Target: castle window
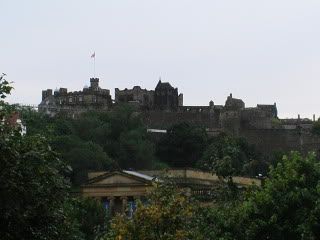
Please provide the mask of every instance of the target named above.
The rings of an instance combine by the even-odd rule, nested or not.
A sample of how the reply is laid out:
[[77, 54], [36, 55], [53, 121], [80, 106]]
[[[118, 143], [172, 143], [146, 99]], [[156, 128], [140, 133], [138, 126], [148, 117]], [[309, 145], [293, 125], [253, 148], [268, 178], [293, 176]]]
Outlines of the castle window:
[[92, 98], [92, 102], [95, 103], [97, 102], [97, 100], [96, 96], [93, 96]]
[[78, 99], [79, 102], [82, 102], [83, 101], [83, 97], [81, 96], [79, 96]]
[[73, 102], [73, 98], [71, 96], [69, 99], [69, 103], [72, 103]]

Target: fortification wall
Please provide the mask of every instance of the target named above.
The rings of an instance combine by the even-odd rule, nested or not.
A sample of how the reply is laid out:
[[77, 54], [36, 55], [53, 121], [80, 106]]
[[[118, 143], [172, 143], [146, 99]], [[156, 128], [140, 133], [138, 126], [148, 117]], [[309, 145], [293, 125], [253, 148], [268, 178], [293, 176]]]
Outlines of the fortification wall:
[[320, 147], [320, 138], [311, 134], [311, 133], [304, 131], [300, 131], [297, 129], [241, 129], [239, 135], [247, 139], [250, 144], [255, 144], [260, 151], [264, 153], [271, 153], [274, 151], [287, 151], [298, 150], [304, 153], [311, 151], [319, 151]]
[[145, 124], [146, 124], [148, 128], [166, 129], [174, 124], [185, 122], [189, 123], [194, 125], [203, 126], [207, 128], [219, 128], [219, 115], [212, 112], [183, 112], [161, 111], [147, 111], [142, 113], [143, 120]]

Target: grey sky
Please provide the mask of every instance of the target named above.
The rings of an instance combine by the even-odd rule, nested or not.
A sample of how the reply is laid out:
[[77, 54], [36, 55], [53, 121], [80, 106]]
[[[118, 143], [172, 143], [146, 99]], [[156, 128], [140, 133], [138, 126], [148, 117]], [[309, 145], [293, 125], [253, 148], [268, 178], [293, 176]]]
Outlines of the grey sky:
[[14, 82], [15, 90], [9, 100], [15, 102], [38, 104], [41, 99], [41, 90], [47, 88], [66, 87], [70, 90], [78, 90], [87, 84], [93, 73], [91, 54], [96, 51], [96, 74], [100, 79], [102, 87], [110, 89], [113, 96], [115, 87], [123, 88], [138, 85], [148, 89], [154, 89], [159, 77], [177, 87], [183, 92], [185, 105], [207, 105], [211, 99], [217, 104], [224, 104], [227, 95], [232, 92], [234, 97], [242, 98], [248, 106], [254, 106], [258, 103], [277, 103], [280, 117], [296, 117], [298, 113], [305, 117], [311, 118], [313, 113], [320, 117], [320, 103], [319, 99], [320, 79], [320, 0], [149, 0], [106, 0], [102, 1], [66, 0], [0, 0], [0, 27], [1, 31], [0, 44], [0, 72], [7, 72], [7, 79]]

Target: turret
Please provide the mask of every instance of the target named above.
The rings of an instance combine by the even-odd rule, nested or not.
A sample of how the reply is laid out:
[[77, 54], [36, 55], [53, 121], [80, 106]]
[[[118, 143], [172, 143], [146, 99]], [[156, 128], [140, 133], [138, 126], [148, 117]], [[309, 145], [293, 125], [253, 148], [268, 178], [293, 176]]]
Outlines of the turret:
[[99, 78], [90, 78], [90, 88], [94, 90], [98, 90], [99, 88]]
[[46, 89], [48, 90], [43, 90], [42, 93], [42, 100], [45, 100], [47, 97], [52, 96], [52, 89]]

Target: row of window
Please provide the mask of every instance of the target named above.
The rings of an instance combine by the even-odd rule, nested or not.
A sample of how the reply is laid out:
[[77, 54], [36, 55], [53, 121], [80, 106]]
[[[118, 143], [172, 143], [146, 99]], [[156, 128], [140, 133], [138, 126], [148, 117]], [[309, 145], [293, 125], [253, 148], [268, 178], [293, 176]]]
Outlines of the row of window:
[[[76, 97], [68, 97], [67, 103], [68, 101], [68, 103], [79, 102], [83, 102], [83, 96], [80, 96]], [[92, 96], [92, 101], [93, 103], [97, 102], [97, 98], [96, 96]], [[61, 104], [66, 101], [65, 99], [63, 100], [60, 99], [60, 104]]]

